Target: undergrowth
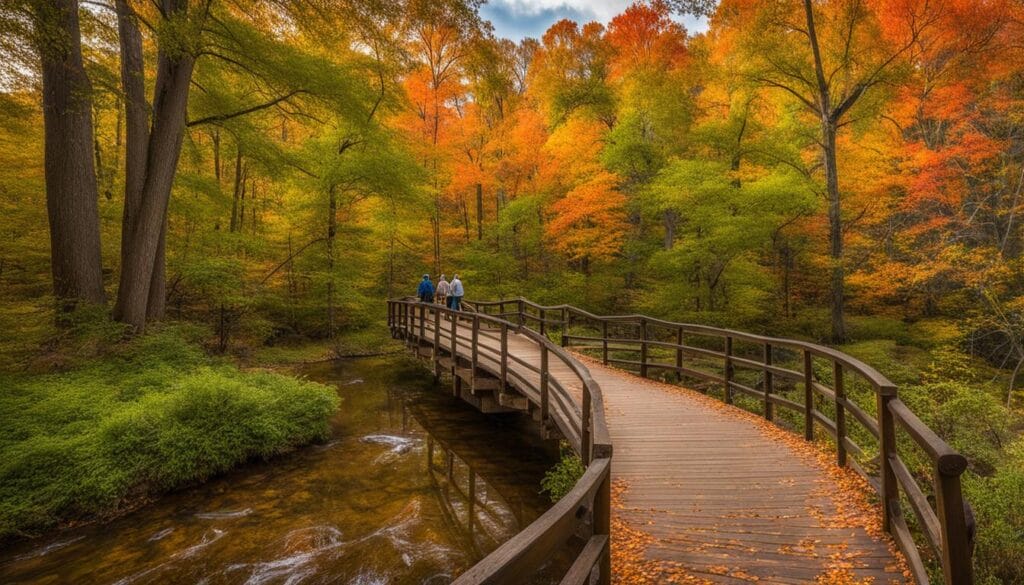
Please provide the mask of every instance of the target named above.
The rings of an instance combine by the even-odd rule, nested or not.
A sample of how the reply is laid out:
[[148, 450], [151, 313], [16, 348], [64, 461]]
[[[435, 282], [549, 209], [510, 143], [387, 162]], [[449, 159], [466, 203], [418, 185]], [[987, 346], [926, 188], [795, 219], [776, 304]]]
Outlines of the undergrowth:
[[562, 453], [560, 461], [556, 465], [546, 472], [541, 482], [542, 492], [547, 493], [553, 503], [558, 501], [573, 489], [578, 480], [582, 477], [586, 470], [580, 457], [574, 453], [563, 444], [561, 449]]
[[199, 344], [205, 332], [193, 326], [168, 326], [130, 341], [110, 340], [100, 354], [73, 361], [64, 372], [32, 375], [30, 371], [0, 374], [0, 480], [0, 541], [37, 534], [62, 523], [108, 517], [160, 493], [193, 484], [254, 458], [268, 458], [328, 435], [328, 420], [337, 407], [337, 396], [329, 387], [273, 373], [241, 371], [230, 362], [208, 357]]

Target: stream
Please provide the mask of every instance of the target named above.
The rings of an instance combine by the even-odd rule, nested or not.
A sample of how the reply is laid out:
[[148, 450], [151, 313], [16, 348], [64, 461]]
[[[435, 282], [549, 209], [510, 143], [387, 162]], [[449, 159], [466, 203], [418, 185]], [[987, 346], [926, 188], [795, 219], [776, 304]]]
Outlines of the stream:
[[336, 387], [342, 403], [332, 421], [332, 437], [324, 444], [310, 446], [268, 462], [254, 462], [198, 486], [171, 494], [112, 522], [69, 529], [41, 539], [19, 543], [0, 552], [0, 583], [99, 583], [123, 585], [156, 583], [251, 584], [345, 583], [354, 585], [445, 584], [545, 512], [550, 502], [538, 489], [542, 475], [557, 461], [557, 445], [540, 439], [525, 416], [512, 415], [485, 416], [451, 395], [447, 386], [434, 387], [426, 370], [405, 355], [304, 366], [301, 375]]

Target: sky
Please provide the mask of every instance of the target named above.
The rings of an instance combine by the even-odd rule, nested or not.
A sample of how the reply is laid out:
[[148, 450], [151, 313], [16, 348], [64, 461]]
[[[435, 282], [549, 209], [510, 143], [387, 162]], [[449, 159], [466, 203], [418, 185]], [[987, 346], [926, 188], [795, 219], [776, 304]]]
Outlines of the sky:
[[[597, 21], [606, 24], [615, 16], [625, 10], [635, 0], [487, 0], [480, 11], [483, 17], [491, 21], [494, 26], [496, 35], [517, 41], [527, 37], [540, 38], [550, 25], [559, 20], [566, 18], [582, 23]], [[688, 16], [675, 18], [683, 24], [689, 32], [701, 32], [706, 30], [706, 21]]]

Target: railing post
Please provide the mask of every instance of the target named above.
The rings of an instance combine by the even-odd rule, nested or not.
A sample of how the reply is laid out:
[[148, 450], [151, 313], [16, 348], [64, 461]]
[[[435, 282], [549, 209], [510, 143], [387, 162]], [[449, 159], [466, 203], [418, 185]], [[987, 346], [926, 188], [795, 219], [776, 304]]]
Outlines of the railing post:
[[433, 329], [433, 337], [434, 355], [436, 356], [439, 348], [440, 342], [440, 311], [435, 309], [431, 309], [434, 315]]
[[411, 337], [411, 322], [409, 316], [409, 309], [407, 304], [404, 301], [401, 305], [400, 320], [401, 328], [403, 333], [403, 337], [406, 341], [408, 345]]
[[478, 314], [474, 314], [472, 319], [471, 348], [471, 358], [472, 374], [474, 378], [478, 367], [478, 345], [479, 337], [480, 319]]
[[608, 365], [609, 361], [608, 339], [609, 335], [608, 330], [608, 321], [602, 321], [602, 360], [604, 365]]
[[540, 380], [541, 402], [541, 421], [546, 424], [548, 422], [549, 414], [549, 351], [545, 343], [541, 343]]
[[936, 507], [942, 534], [942, 565], [946, 585], [971, 585], [973, 581], [972, 553], [967, 531], [965, 504], [963, 500], [961, 484], [961, 475], [968, 465], [966, 460], [962, 455], [956, 454], [938, 458], [935, 465], [935, 483]]
[[435, 382], [440, 376], [439, 356], [440, 338], [440, 319], [441, 313], [439, 309], [433, 308], [432, 310], [434, 315], [433, 326], [433, 352], [432, 350], [433, 367]]
[[425, 338], [425, 310], [426, 308], [425, 303], [420, 303], [419, 308], [419, 323], [418, 344], [421, 344], [423, 339]]
[[580, 429], [581, 457], [584, 465], [589, 465], [591, 461], [591, 454], [592, 454], [590, 442], [591, 432], [591, 402], [592, 398], [588, 387], [584, 386], [583, 393], [581, 425]]
[[450, 328], [451, 344], [452, 368], [454, 372], [457, 362], [457, 325], [459, 317], [459, 313], [453, 310], [451, 317], [451, 330]]
[[733, 345], [733, 337], [728, 335], [725, 337], [724, 380], [725, 391], [724, 397], [726, 404], [733, 404], [732, 389], [731, 385], [733, 377], [733, 367], [732, 363]]
[[682, 347], [684, 343], [683, 328], [678, 326], [677, 330], [676, 341], [677, 345], [675, 358], [676, 376], [677, 382], [682, 380], [683, 351]]
[[879, 440], [880, 480], [883, 530], [892, 533], [891, 519], [898, 513], [899, 499], [899, 489], [891, 461], [896, 455], [896, 433], [894, 417], [889, 407], [890, 402], [896, 398], [896, 390], [893, 386], [876, 388], [877, 400], [877, 416], [880, 436]]
[[[774, 386], [773, 373], [767, 368], [764, 371], [764, 381], [763, 385], [764, 395], [764, 415], [767, 420], [773, 421], [773, 405], [770, 398]], [[767, 367], [773, 364], [773, 349], [771, 344], [766, 343], [764, 346], [764, 362]]]
[[648, 371], [647, 365], [648, 349], [646, 341], [647, 339], [647, 328], [645, 319], [641, 318], [639, 322], [640, 328], [640, 343], [641, 347], [640, 360], [640, 376], [646, 378]]
[[562, 321], [561, 344], [562, 347], [568, 347], [568, 334], [569, 320], [570, 314], [567, 308], [563, 306], [562, 311]]
[[813, 420], [814, 398], [812, 360], [812, 356], [809, 350], [805, 349], [803, 357], [804, 381], [804, 399], [805, 419], [804, 423], [805, 439], [812, 442], [814, 436]]
[[840, 362], [833, 360], [833, 389], [835, 397], [837, 459], [837, 465], [844, 468], [847, 464], [847, 449], [844, 441], [846, 436], [845, 401], [845, 394], [843, 378], [843, 368]]
[[546, 310], [543, 308], [539, 309], [540, 322], [539, 331], [542, 336], [546, 336]]
[[[595, 495], [593, 511], [593, 517], [594, 533], [600, 535], [610, 535], [611, 519], [610, 507], [611, 499], [611, 475], [609, 469]], [[611, 585], [611, 569], [610, 554], [611, 545], [610, 539], [599, 565], [599, 585]]]
[[501, 392], [505, 392], [507, 383], [508, 353], [508, 330], [507, 323], [503, 320], [501, 325], [500, 346], [500, 367], [501, 381], [500, 379]]
[[518, 302], [518, 324], [522, 327], [525, 323], [525, 307], [524, 302], [521, 298]]

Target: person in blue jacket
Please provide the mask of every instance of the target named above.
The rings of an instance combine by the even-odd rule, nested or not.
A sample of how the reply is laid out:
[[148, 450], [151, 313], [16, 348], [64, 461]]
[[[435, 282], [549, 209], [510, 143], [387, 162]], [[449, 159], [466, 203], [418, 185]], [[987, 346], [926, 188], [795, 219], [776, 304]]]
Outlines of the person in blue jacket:
[[434, 301], [434, 287], [432, 282], [431, 282], [429, 274], [424, 274], [418, 288], [417, 295], [420, 301], [431, 303]]

